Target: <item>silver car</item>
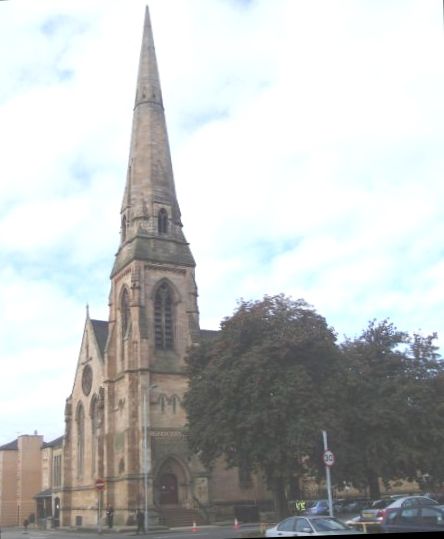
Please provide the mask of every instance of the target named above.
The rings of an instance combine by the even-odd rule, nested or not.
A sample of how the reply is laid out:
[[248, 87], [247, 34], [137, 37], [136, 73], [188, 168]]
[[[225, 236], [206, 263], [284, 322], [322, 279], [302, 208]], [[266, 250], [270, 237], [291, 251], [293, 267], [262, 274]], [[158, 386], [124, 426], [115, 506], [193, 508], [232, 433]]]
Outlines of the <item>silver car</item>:
[[324, 535], [331, 535], [359, 534], [363, 533], [348, 526], [340, 520], [333, 517], [325, 516], [294, 516], [283, 520], [273, 527], [266, 530], [265, 537], [290, 537], [301, 536]]

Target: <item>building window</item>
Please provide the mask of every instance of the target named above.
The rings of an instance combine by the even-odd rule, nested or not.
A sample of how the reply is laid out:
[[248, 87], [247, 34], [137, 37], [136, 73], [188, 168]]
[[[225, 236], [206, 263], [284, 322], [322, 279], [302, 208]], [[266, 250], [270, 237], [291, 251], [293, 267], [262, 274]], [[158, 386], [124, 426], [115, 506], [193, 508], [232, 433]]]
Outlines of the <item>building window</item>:
[[130, 322], [130, 315], [129, 296], [127, 288], [124, 288], [121, 299], [121, 315], [122, 335], [123, 337], [127, 336], [129, 330]]
[[95, 395], [92, 400], [91, 407], [91, 466], [91, 470], [93, 477], [97, 469], [96, 468], [97, 451], [98, 443], [98, 401]]
[[168, 215], [165, 209], [161, 208], [159, 211], [158, 216], [158, 230], [159, 234], [166, 234], [168, 231]]
[[85, 435], [85, 418], [84, 409], [82, 403], [79, 403], [77, 410], [77, 471], [77, 475], [79, 479], [83, 476], [84, 466], [84, 457]]
[[167, 283], [163, 283], [158, 289], [155, 296], [154, 309], [155, 331], [155, 344], [157, 349], [169, 350], [173, 348], [173, 319], [172, 296], [170, 288]]
[[61, 478], [61, 473], [62, 467], [61, 465], [62, 455], [55, 455], [53, 458], [53, 477], [52, 486], [55, 487], [60, 487], [62, 483]]

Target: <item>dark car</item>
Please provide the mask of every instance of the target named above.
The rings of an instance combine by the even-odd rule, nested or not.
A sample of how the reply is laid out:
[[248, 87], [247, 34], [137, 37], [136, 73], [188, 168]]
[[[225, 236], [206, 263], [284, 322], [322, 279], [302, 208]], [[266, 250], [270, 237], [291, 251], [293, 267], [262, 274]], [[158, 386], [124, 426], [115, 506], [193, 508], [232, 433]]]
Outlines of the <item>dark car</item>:
[[364, 509], [368, 507], [371, 502], [368, 498], [358, 498], [352, 499], [343, 504], [340, 511], [344, 514], [358, 514]]
[[381, 530], [386, 533], [411, 532], [424, 532], [439, 531], [444, 532], [444, 506], [428, 505], [417, 505], [408, 507], [388, 508], [385, 513], [384, 518], [380, 525]]

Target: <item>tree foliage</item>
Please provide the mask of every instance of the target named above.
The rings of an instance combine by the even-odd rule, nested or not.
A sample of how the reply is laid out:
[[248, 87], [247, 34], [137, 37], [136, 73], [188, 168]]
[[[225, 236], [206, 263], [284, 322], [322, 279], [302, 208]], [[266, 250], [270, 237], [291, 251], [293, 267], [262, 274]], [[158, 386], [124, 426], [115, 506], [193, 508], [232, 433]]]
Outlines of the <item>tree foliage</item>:
[[278, 295], [253, 302], [241, 301], [232, 317], [224, 319], [219, 335], [213, 342], [204, 344], [193, 350], [188, 357], [190, 386], [184, 402], [188, 415], [191, 448], [199, 453], [203, 462], [209, 466], [219, 457], [223, 457], [229, 467], [237, 466], [264, 473], [275, 494], [276, 504], [282, 516], [286, 508], [284, 490], [286, 480], [319, 465], [310, 459], [319, 444], [322, 430], [335, 422], [334, 408], [337, 397], [334, 380], [338, 378], [339, 360], [335, 333], [321, 316], [303, 300], [294, 301], [282, 295]]
[[304, 300], [295, 301], [283, 295], [265, 297], [260, 301], [240, 301], [233, 315], [224, 319], [217, 337], [192, 349], [187, 360], [190, 383], [184, 402], [188, 417], [189, 438], [192, 449], [198, 453], [203, 463], [210, 467], [221, 456], [229, 467], [238, 467], [246, 473], [257, 472], [264, 474], [275, 497], [275, 505], [279, 518], [287, 511], [285, 493], [289, 483], [304, 475], [323, 477], [321, 430], [328, 430], [329, 446], [337, 455], [332, 477], [336, 485], [346, 482], [360, 488], [369, 487], [371, 497], [379, 497], [379, 478], [386, 482], [402, 479], [428, 480], [428, 486], [444, 483], [444, 460], [441, 455], [444, 442], [444, 370], [436, 344], [437, 334], [426, 336], [399, 331], [389, 320], [372, 320], [359, 336], [337, 345], [335, 330]]
[[436, 400], [442, 400], [435, 388], [437, 375], [442, 369], [434, 342], [436, 335], [424, 337], [416, 334], [411, 337], [405, 332], [400, 331], [387, 320], [377, 323], [374, 319], [358, 338], [346, 341], [341, 347], [346, 374], [345, 385], [347, 400], [353, 406], [347, 406], [342, 416], [342, 429], [339, 444], [343, 464], [336, 472], [341, 478], [358, 486], [368, 485], [372, 498], [380, 495], [378, 477], [385, 482], [402, 479], [416, 479], [418, 471], [428, 469], [425, 460], [429, 443], [442, 443], [444, 424], [436, 409]]

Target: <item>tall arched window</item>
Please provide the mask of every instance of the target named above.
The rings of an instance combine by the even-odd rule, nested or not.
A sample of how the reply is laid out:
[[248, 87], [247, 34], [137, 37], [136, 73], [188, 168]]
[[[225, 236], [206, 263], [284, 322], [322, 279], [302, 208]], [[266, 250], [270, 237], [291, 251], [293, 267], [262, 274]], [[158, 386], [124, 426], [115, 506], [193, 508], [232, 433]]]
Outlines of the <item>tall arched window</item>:
[[167, 211], [163, 208], [162, 207], [159, 211], [158, 216], [158, 232], [161, 234], [166, 234], [168, 231], [168, 216]]
[[124, 288], [121, 298], [121, 315], [122, 335], [124, 338], [127, 334], [129, 329], [130, 323], [130, 315], [129, 296], [127, 288]]
[[79, 402], [77, 409], [76, 419], [77, 423], [77, 475], [79, 479], [83, 476], [84, 466], [84, 459], [85, 437], [85, 417], [84, 408], [81, 402]]
[[96, 469], [97, 450], [98, 444], [98, 399], [94, 394], [91, 404], [91, 408], [90, 412], [91, 418], [91, 471], [93, 476], [95, 475]]
[[173, 317], [172, 296], [170, 288], [167, 283], [163, 283], [158, 289], [155, 296], [154, 307], [155, 333], [155, 344], [157, 349], [163, 349], [165, 350], [173, 348]]

